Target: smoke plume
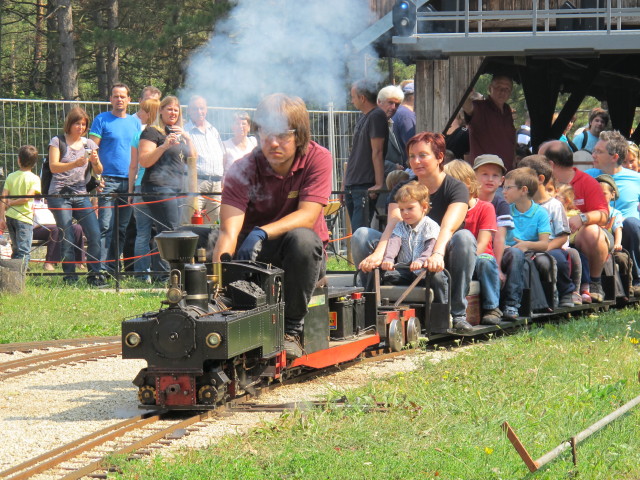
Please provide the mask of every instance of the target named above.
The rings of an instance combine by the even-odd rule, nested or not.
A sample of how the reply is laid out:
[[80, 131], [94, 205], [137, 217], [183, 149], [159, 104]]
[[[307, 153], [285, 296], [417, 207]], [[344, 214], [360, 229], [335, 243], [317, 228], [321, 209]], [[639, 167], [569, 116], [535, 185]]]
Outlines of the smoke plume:
[[348, 66], [353, 54], [349, 46], [350, 40], [370, 25], [372, 20], [368, 0], [240, 0], [227, 19], [216, 25], [215, 32], [209, 42], [192, 56], [188, 64], [186, 85], [181, 96], [186, 101], [191, 94], [197, 93], [207, 98], [209, 105], [241, 107], [254, 107], [264, 95], [277, 92], [300, 96], [310, 106], [323, 107], [331, 101], [339, 108], [345, 106], [350, 82], [357, 79], [359, 75], [348, 71]]

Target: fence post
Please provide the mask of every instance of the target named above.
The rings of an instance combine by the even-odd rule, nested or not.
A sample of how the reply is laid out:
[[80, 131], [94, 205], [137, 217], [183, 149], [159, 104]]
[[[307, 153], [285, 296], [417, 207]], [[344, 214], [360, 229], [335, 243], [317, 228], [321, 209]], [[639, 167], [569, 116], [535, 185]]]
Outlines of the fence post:
[[[120, 240], [119, 236], [120, 216], [120, 198], [119, 194], [114, 194], [114, 199], [113, 203], [115, 211], [114, 214], [114, 227], [112, 233], [112, 242], [114, 238], [113, 235], [115, 235], [115, 250], [114, 254], [115, 266], [115, 270], [116, 292], [119, 293], [120, 287]], [[109, 256], [107, 253], [107, 259]]]

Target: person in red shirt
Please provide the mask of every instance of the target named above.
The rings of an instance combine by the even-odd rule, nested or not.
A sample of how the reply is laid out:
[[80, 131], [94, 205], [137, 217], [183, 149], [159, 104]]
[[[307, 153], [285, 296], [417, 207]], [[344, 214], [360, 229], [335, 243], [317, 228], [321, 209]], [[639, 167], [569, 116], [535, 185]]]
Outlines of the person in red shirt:
[[594, 301], [599, 302], [604, 301], [604, 292], [602, 288], [600, 276], [606, 259], [608, 255], [608, 246], [603, 228], [606, 224], [608, 216], [608, 206], [601, 188], [596, 180], [587, 174], [573, 167], [573, 155], [568, 145], [562, 141], [554, 140], [541, 145], [538, 151], [550, 161], [554, 177], [557, 183], [569, 184], [573, 187], [575, 196], [574, 204], [581, 214], [569, 218], [569, 226], [572, 234], [577, 232], [574, 242], [576, 247], [587, 259], [590, 273], [589, 294]]
[[503, 161], [507, 171], [513, 169], [515, 165], [516, 135], [511, 108], [507, 102], [512, 94], [513, 86], [513, 80], [509, 77], [502, 75], [494, 75], [489, 86], [489, 96], [485, 99], [476, 92], [472, 92], [462, 105], [468, 125], [470, 146], [469, 158], [474, 159], [481, 154], [494, 154], [500, 157]]
[[481, 284], [483, 313], [481, 323], [488, 325], [496, 325], [500, 323], [503, 313], [499, 308], [500, 294], [500, 282], [498, 266], [492, 247], [493, 238], [497, 231], [497, 218], [495, 208], [492, 203], [484, 201], [478, 199], [480, 185], [473, 169], [467, 162], [460, 160], [453, 160], [445, 165], [444, 170], [447, 174], [463, 182], [469, 190], [469, 209], [465, 218], [465, 228], [473, 234], [477, 241], [475, 274]]
[[316, 283], [325, 273], [323, 244], [328, 242], [328, 232], [323, 213], [331, 191], [332, 169], [333, 162], [330, 151], [310, 140], [309, 116], [305, 103], [299, 98], [275, 93], [264, 98], [257, 107], [253, 121], [258, 125], [259, 145], [251, 154], [233, 163], [226, 174], [220, 212], [220, 234], [213, 251], [213, 261], [218, 263], [224, 253], [234, 255], [236, 259], [258, 261], [272, 264], [284, 269], [285, 313], [285, 348], [289, 358], [300, 357], [302, 353], [298, 337], [303, 331], [304, 318], [308, 311], [307, 307]]

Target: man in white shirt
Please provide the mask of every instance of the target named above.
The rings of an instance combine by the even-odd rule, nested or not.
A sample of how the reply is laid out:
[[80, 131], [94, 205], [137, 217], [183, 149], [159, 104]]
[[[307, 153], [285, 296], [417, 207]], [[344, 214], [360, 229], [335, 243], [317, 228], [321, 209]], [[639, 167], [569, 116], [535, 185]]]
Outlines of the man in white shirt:
[[[225, 150], [218, 132], [207, 120], [207, 102], [202, 96], [194, 95], [190, 99], [187, 111], [189, 120], [183, 129], [190, 135], [198, 154], [197, 165], [197, 178], [198, 192], [205, 195], [200, 196], [198, 204], [203, 217], [203, 223], [210, 224], [215, 224], [219, 217], [220, 193], [222, 188], [223, 162]], [[191, 218], [195, 212], [191, 206], [191, 202], [187, 202], [188, 207], [184, 209], [183, 217], [187, 223], [191, 223]]]

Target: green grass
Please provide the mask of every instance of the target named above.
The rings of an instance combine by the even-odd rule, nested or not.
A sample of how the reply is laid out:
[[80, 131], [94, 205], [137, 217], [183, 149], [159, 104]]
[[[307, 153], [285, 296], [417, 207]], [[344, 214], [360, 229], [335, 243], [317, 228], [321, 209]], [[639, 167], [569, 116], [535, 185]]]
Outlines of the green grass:
[[327, 263], [327, 270], [332, 271], [355, 271], [355, 266], [347, 261], [346, 257], [336, 256], [329, 256]]
[[[280, 479], [547, 479], [632, 479], [640, 475], [640, 428], [640, 408], [634, 410], [578, 445], [578, 466], [573, 465], [569, 451], [534, 474], [530, 473], [500, 428], [503, 421], [510, 423], [533, 458], [537, 458], [640, 394], [638, 382], [640, 323], [635, 322], [637, 311], [624, 311], [583, 318], [560, 325], [550, 324], [467, 348], [451, 359], [435, 364], [427, 363], [419, 370], [382, 380], [373, 380], [367, 387], [347, 393], [351, 408], [322, 411], [285, 413], [277, 422], [259, 426], [248, 435], [229, 437], [204, 451], [187, 451], [174, 459], [156, 459], [131, 462], [119, 461], [123, 478], [132, 479]], [[386, 401], [390, 406], [387, 412], [369, 412], [365, 406]]]
[[[135, 293], [118, 293], [89, 288], [84, 281], [78, 282], [78, 286], [65, 286], [60, 278], [52, 277], [27, 277], [26, 287], [23, 293], [15, 295], [0, 292], [0, 343], [7, 343], [101, 336], [119, 335], [121, 320], [151, 310], [156, 310], [160, 305], [162, 294], [141, 289]], [[123, 283], [123, 287], [135, 285], [132, 281]]]

